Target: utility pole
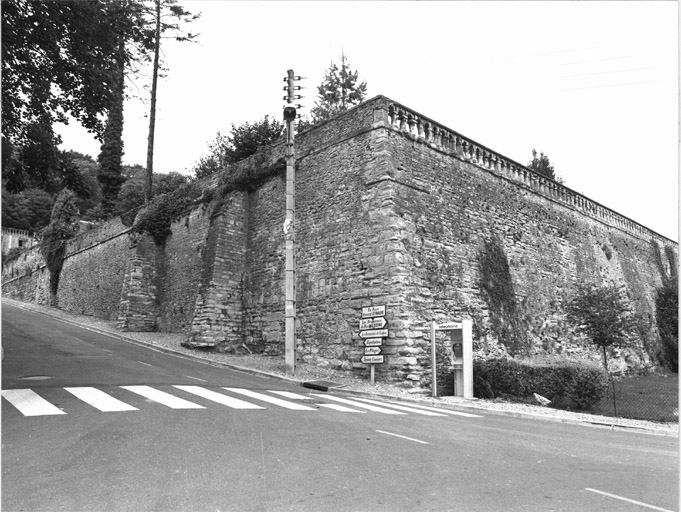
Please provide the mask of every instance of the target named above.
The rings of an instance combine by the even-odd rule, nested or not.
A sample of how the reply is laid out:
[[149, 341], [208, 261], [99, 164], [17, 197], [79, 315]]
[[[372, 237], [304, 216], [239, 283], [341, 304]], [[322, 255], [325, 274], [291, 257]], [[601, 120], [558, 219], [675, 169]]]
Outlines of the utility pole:
[[297, 116], [296, 108], [293, 104], [295, 99], [300, 99], [301, 95], [297, 95], [293, 92], [302, 88], [293, 84], [302, 77], [296, 77], [293, 70], [287, 70], [287, 77], [283, 79], [288, 84], [283, 88], [288, 92], [284, 99], [288, 102], [284, 110], [284, 119], [286, 123], [287, 134], [286, 145], [286, 215], [284, 224], [285, 244], [285, 365], [286, 373], [295, 374], [296, 344], [296, 287], [295, 276], [296, 272], [295, 249], [295, 165], [294, 136], [295, 120]]

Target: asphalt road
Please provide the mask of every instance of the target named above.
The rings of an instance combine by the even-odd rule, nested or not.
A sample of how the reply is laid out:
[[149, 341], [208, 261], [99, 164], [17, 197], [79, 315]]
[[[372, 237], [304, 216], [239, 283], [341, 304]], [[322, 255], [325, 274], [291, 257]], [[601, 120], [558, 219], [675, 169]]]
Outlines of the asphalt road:
[[2, 311], [2, 511], [395, 511], [399, 510], [440, 511], [611, 511], [679, 510], [678, 438], [606, 430], [590, 427], [485, 414], [461, 415], [452, 409], [427, 416], [405, 403], [407, 410], [362, 401], [355, 397], [323, 393], [162, 353], [85, 330], [46, 316], [3, 304]]

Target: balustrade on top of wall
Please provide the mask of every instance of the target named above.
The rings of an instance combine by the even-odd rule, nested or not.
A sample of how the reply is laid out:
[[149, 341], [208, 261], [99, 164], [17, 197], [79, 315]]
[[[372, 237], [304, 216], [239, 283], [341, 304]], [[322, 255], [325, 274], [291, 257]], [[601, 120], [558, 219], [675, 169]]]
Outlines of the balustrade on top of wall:
[[388, 107], [388, 124], [394, 129], [433, 146], [443, 152], [456, 155], [460, 158], [497, 173], [536, 191], [542, 195], [572, 207], [590, 216], [635, 235], [651, 238], [665, 242], [666, 238], [643, 226], [575, 192], [564, 185], [540, 174], [461, 135], [401, 105], [390, 100]]

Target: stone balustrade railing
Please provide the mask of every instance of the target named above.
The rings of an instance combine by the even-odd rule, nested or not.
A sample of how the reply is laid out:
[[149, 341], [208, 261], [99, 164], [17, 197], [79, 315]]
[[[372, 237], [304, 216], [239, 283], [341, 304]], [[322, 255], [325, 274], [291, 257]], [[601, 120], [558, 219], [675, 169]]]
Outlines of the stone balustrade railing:
[[392, 128], [431, 145], [444, 152], [453, 154], [462, 159], [482, 167], [523, 185], [553, 200], [563, 203], [607, 224], [643, 238], [654, 239], [667, 244], [669, 239], [606, 207], [578, 193], [562, 184], [537, 173], [527, 167], [484, 146], [389, 99], [388, 106], [388, 122]]
[[2, 234], [5, 235], [13, 235], [29, 237], [33, 234], [27, 230], [12, 228], [2, 228]]

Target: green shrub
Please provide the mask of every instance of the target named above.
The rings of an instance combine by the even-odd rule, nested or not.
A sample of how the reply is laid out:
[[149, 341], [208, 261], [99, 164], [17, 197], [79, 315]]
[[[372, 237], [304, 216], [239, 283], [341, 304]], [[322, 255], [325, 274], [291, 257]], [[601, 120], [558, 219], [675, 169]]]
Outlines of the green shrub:
[[534, 392], [551, 400], [553, 407], [571, 409], [589, 409], [607, 394], [608, 376], [600, 365], [583, 361], [557, 360], [532, 361], [509, 359], [474, 360], [474, 396], [482, 398], [491, 398], [500, 397], [518, 401], [527, 401], [532, 399]]

